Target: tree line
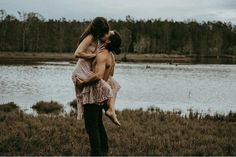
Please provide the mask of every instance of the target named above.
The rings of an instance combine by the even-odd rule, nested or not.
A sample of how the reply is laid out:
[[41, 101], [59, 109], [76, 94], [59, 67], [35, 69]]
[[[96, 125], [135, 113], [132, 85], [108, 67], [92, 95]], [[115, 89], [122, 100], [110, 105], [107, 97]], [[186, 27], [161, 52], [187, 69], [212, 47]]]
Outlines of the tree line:
[[[130, 16], [127, 16], [125, 20], [117, 20], [111, 19], [109, 22], [111, 28], [119, 31], [122, 37], [122, 52], [137, 53], [160, 53], [173, 54], [196, 55], [214, 56], [225, 55], [236, 55], [236, 26], [229, 22], [213, 21], [201, 22], [201, 23], [191, 20], [180, 21], [156, 19], [144, 19], [136, 20]], [[7, 14], [5, 10], [0, 10], [0, 51], [38, 52], [74, 52], [79, 38], [83, 31], [90, 22], [85, 20], [84, 21], [68, 20], [64, 18], [56, 19], [50, 19], [46, 20], [41, 14], [32, 12], [27, 13], [23, 12], [18, 12], [18, 17]]]

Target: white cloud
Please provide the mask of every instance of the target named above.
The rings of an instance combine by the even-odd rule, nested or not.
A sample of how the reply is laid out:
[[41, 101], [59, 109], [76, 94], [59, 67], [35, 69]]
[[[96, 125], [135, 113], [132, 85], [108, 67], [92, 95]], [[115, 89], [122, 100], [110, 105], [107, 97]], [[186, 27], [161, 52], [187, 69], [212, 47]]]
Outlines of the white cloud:
[[195, 19], [199, 21], [206, 20], [213, 20], [230, 21], [236, 25], [236, 0], [164, 0], [99, 0], [0, 0], [0, 9], [5, 9], [8, 13], [12, 14], [17, 15], [17, 11], [33, 12], [37, 12], [43, 15], [46, 19], [51, 18], [58, 18], [64, 17], [67, 19], [75, 19], [79, 20], [86, 19], [91, 19], [97, 16], [104, 16], [108, 18], [119, 19], [124, 19], [127, 15], [131, 15], [137, 19], [144, 18], [156, 18], [180, 20], [181, 21], [188, 19]]

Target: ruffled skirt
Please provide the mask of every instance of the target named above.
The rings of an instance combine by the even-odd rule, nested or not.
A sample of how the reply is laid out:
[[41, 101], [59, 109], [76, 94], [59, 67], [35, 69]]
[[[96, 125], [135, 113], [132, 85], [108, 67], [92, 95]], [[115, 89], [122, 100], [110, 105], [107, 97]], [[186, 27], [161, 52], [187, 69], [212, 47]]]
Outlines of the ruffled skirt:
[[107, 100], [113, 96], [112, 89], [110, 85], [105, 81], [103, 80], [99, 80], [99, 81], [91, 85], [83, 87], [82, 89], [78, 89], [78, 92], [76, 94], [77, 98], [80, 102], [82, 105], [87, 104], [95, 104], [93, 103], [99, 104], [103, 103], [106, 99]]
[[[96, 84], [95, 84], [90, 87], [89, 86], [84, 88], [81, 91], [80, 89], [75, 87], [77, 100], [77, 120], [81, 120], [83, 117], [84, 110], [83, 105], [90, 103], [101, 102], [96, 104], [101, 104], [106, 100], [107, 100], [114, 95], [116, 95], [118, 91], [119, 91], [121, 87], [117, 81], [112, 77], [110, 77], [107, 82], [103, 80], [101, 80]], [[98, 94], [93, 94], [93, 93], [97, 93]], [[112, 90], [112, 94], [111, 92]], [[100, 89], [102, 90], [99, 90]]]

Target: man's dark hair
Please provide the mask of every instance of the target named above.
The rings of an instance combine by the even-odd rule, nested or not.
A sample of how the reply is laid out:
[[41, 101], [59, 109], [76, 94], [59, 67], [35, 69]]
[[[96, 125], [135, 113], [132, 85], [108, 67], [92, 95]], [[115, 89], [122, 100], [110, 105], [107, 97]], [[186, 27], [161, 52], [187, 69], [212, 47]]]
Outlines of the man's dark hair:
[[106, 47], [108, 50], [113, 52], [117, 54], [120, 54], [121, 52], [120, 45], [121, 47], [121, 40], [122, 42], [121, 37], [121, 35], [115, 30], [114, 29], [114, 34], [110, 35], [109, 39], [110, 41]]

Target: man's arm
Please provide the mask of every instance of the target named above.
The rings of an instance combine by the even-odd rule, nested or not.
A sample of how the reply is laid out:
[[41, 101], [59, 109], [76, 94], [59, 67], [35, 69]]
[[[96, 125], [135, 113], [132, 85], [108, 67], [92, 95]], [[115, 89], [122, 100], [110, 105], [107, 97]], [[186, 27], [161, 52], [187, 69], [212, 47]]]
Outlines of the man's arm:
[[115, 64], [114, 62], [112, 70], [110, 75], [113, 76], [114, 74]]
[[114, 71], [116, 62], [115, 58], [113, 54], [111, 54], [113, 59], [113, 65], [110, 76], [113, 76], [114, 75]]
[[[106, 57], [104, 53], [102, 52], [100, 53], [98, 53], [96, 57], [95, 73], [93, 76], [86, 80], [81, 81], [80, 79], [79, 87], [80, 86], [89, 85], [89, 84], [97, 81], [101, 79], [103, 79], [104, 74], [106, 69]], [[102, 51], [106, 51], [108, 50], [104, 50]]]
[[89, 47], [93, 40], [93, 37], [90, 35], [88, 35], [88, 36], [83, 39], [83, 40], [79, 45], [76, 50], [74, 54], [75, 58], [81, 58], [90, 59], [96, 57], [96, 54], [91, 54], [86, 52], [87, 48]]

